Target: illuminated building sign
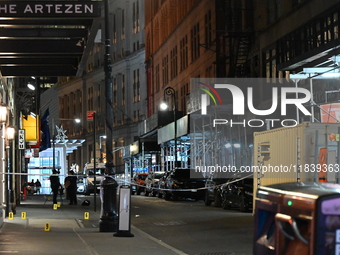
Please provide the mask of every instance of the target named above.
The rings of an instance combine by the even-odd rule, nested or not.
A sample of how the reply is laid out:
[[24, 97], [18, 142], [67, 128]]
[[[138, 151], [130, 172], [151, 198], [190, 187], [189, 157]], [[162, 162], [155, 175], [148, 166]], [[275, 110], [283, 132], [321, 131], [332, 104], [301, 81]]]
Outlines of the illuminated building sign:
[[3, 17], [61, 17], [96, 17], [100, 16], [100, 10], [99, 6], [100, 2], [84, 1], [65, 1], [61, 2], [57, 1], [50, 2], [42, 1], [23, 1], [19, 2], [11, 1], [0, 1], [0, 16]]

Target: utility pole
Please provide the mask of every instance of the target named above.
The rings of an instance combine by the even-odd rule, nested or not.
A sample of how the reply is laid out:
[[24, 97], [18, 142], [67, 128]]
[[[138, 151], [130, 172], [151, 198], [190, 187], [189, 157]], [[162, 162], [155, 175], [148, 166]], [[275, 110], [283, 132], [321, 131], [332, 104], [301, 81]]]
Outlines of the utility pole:
[[105, 88], [106, 110], [105, 131], [107, 139], [106, 140], [106, 167], [109, 174], [113, 174], [113, 154], [112, 143], [113, 121], [113, 106], [112, 102], [113, 98], [112, 72], [111, 53], [111, 42], [110, 37], [109, 20], [109, 0], [105, 0], [105, 65], [104, 69], [105, 73]]
[[[113, 154], [112, 143], [113, 121], [113, 107], [112, 103], [113, 95], [112, 74], [111, 51], [110, 28], [109, 0], [105, 0], [104, 13], [105, 11], [105, 60], [104, 66], [105, 76], [105, 92], [106, 112], [105, 116], [106, 118], [105, 122], [106, 144], [106, 159], [107, 157], [106, 167], [107, 175], [111, 175], [114, 173], [113, 168]], [[101, 197], [102, 201], [101, 208], [101, 217], [99, 225], [99, 232], [116, 232], [118, 229], [118, 217], [116, 205], [116, 193], [118, 185], [116, 181], [112, 178], [110, 176], [106, 176], [104, 180], [101, 183]]]

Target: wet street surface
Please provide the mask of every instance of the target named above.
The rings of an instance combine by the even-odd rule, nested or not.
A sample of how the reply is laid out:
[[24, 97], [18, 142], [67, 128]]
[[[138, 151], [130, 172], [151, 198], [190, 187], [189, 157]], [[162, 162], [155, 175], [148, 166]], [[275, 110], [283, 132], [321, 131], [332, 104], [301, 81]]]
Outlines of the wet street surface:
[[204, 255], [239, 255], [241, 254], [248, 255], [252, 254], [253, 230], [253, 217], [251, 212], [246, 213], [242, 213], [237, 210], [225, 210], [212, 206], [206, 207], [203, 201], [186, 200], [174, 201], [166, 201], [163, 199], [134, 195], [132, 198], [132, 204], [131, 221], [133, 225], [163, 242], [187, 254]]

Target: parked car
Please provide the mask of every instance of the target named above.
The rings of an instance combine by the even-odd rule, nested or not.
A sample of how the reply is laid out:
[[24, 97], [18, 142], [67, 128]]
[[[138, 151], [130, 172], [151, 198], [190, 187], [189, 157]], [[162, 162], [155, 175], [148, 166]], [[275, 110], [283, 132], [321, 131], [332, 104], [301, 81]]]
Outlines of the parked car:
[[78, 178], [77, 181], [77, 194], [83, 194], [85, 193], [85, 189], [83, 180], [82, 178]]
[[177, 168], [170, 171], [165, 181], [164, 199], [168, 200], [171, 198], [176, 201], [179, 197], [184, 198], [192, 198], [197, 200], [204, 199], [204, 191], [205, 183], [206, 179], [198, 179], [190, 178], [190, 169], [184, 168]]
[[222, 185], [228, 182], [228, 178], [209, 178], [206, 182], [205, 187], [206, 187], [205, 191], [205, 195], [204, 200], [206, 206], [210, 206], [213, 202], [215, 207], [221, 207], [222, 205]]
[[158, 192], [158, 188], [159, 180], [164, 176], [165, 172], [158, 171], [156, 172], [148, 173], [150, 174], [146, 177], [145, 184], [145, 196], [148, 196], [150, 193], [152, 196], [156, 196]]
[[136, 194], [139, 195], [143, 192], [145, 192], [145, 181], [148, 175], [147, 173], [139, 173], [134, 176], [132, 182], [132, 194]]
[[228, 183], [222, 186], [222, 208], [225, 209], [229, 209], [233, 207], [239, 208], [241, 212], [245, 212], [252, 208], [253, 200], [253, 180], [252, 178], [248, 178], [242, 179], [240, 180], [236, 178], [231, 178], [233, 179], [229, 179]]

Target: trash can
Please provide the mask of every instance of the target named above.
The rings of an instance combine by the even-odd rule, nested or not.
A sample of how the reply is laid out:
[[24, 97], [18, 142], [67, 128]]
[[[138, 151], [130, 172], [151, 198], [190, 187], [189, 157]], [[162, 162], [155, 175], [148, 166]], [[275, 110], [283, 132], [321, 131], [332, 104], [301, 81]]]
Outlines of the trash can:
[[300, 183], [284, 183], [259, 187], [255, 202], [255, 218], [253, 254], [280, 255], [293, 255], [298, 254], [321, 255], [340, 254], [340, 185], [328, 183]]
[[117, 190], [118, 184], [113, 178], [109, 176], [105, 176], [101, 182], [100, 185], [101, 210], [101, 216], [99, 224], [99, 232], [117, 232], [118, 228], [118, 224], [117, 205]]

